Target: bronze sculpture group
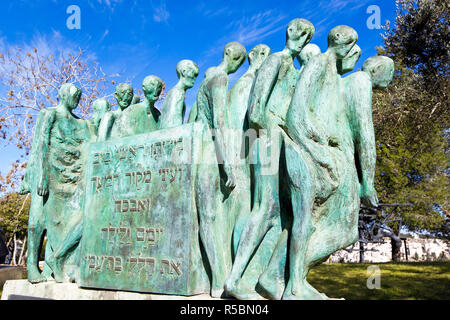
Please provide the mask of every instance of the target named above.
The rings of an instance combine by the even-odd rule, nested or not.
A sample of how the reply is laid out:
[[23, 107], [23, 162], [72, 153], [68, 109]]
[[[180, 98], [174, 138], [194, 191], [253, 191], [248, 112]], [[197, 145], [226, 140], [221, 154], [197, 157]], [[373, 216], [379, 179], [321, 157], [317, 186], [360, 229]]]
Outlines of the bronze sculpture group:
[[[306, 281], [309, 270], [326, 259], [332, 253], [357, 241], [358, 212], [361, 200], [365, 205], [376, 206], [378, 201], [374, 187], [375, 141], [372, 119], [372, 87], [387, 87], [392, 78], [394, 67], [392, 60], [382, 56], [369, 57], [362, 70], [343, 77], [347, 73], [353, 70], [361, 54], [356, 31], [348, 26], [337, 26], [329, 32], [327, 50], [322, 53], [319, 47], [309, 43], [314, 34], [314, 27], [308, 20], [296, 19], [287, 25], [285, 49], [271, 54], [270, 48], [262, 44], [251, 49], [248, 55], [249, 69], [229, 90], [229, 76], [240, 68], [247, 57], [246, 49], [235, 41], [224, 47], [222, 63], [206, 71], [187, 122], [202, 122], [215, 148], [215, 166], [197, 172], [196, 200], [199, 218], [199, 235], [211, 273], [211, 296], [232, 296], [239, 299], [327, 299]], [[73, 114], [82, 93], [74, 84], [63, 84], [59, 91], [57, 107], [42, 110], [37, 118], [32, 150], [20, 193], [31, 193], [31, 205], [29, 222], [28, 277], [32, 283], [54, 279], [59, 282], [79, 279], [79, 244], [83, 234], [83, 209], [88, 143], [106, 141], [181, 126], [186, 113], [185, 92], [193, 86], [200, 70], [192, 60], [181, 60], [175, 70], [180, 81], [167, 93], [160, 112], [155, 106], [165, 85], [160, 78], [152, 75], [145, 78], [142, 84], [144, 98], [141, 103], [129, 83], [118, 84], [114, 96], [119, 107], [112, 112], [108, 100], [98, 99], [92, 104], [93, 115], [90, 120], [81, 120]], [[47, 236], [44, 272], [38, 270], [38, 257], [45, 232]], [[208, 170], [214, 170], [219, 178], [216, 187], [211, 187]], [[301, 70], [293, 66], [296, 56], [300, 60]]]

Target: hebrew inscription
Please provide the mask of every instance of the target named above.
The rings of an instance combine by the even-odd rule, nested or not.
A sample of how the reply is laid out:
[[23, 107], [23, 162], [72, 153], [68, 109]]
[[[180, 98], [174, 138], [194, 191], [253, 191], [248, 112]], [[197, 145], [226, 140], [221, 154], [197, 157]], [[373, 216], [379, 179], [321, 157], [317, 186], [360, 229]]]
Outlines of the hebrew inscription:
[[86, 191], [87, 201], [85, 219], [90, 222], [84, 226], [84, 234], [82, 246], [82, 286], [160, 293], [189, 294], [188, 284], [191, 235], [190, 228], [185, 227], [192, 225], [191, 164], [174, 162], [173, 157], [180, 158], [180, 154], [187, 151], [184, 146], [189, 143], [193, 126], [188, 125], [167, 131], [162, 137], [156, 132], [122, 139], [92, 144], [89, 154]]

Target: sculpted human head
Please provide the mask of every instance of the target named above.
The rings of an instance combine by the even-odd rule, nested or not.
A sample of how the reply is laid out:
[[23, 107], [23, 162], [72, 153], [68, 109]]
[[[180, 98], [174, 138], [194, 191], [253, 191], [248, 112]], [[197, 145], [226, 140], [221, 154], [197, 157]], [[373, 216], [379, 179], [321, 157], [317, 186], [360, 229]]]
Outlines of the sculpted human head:
[[320, 54], [321, 54], [321, 50], [320, 49], [317, 45], [309, 43], [305, 46], [297, 57], [299, 62], [302, 65], [300, 66], [305, 66], [311, 58]]
[[223, 61], [225, 62], [226, 70], [228, 74], [236, 72], [239, 68], [244, 62], [247, 56], [246, 48], [241, 44], [237, 42], [229, 42], [225, 47], [223, 53]]
[[154, 75], [151, 75], [146, 77], [143, 81], [142, 86], [144, 94], [146, 98], [149, 102], [153, 103], [157, 101], [162, 91], [163, 85], [163, 81], [158, 77]]
[[258, 70], [267, 57], [270, 55], [271, 51], [269, 47], [264, 44], [260, 44], [251, 49], [248, 55], [248, 59], [249, 65], [253, 67], [257, 70]]
[[61, 104], [68, 108], [71, 111], [75, 109], [78, 105], [81, 97], [82, 92], [81, 89], [70, 83], [66, 83], [61, 86], [58, 92], [58, 98]]
[[286, 32], [286, 47], [296, 56], [301, 52], [305, 45], [309, 43], [315, 32], [315, 29], [312, 23], [307, 20], [303, 19], [293, 19], [288, 25]]
[[374, 87], [387, 87], [392, 80], [394, 72], [394, 62], [391, 58], [384, 56], [376, 56], [369, 58], [365, 61], [363, 65], [362, 70], [369, 73]]
[[114, 95], [120, 109], [122, 110], [126, 109], [129, 105], [131, 105], [133, 97], [133, 89], [131, 85], [127, 83], [120, 83], [116, 88], [115, 93]]
[[346, 73], [351, 72], [354, 68], [361, 55], [361, 51], [360, 47], [356, 44], [355, 44], [346, 56], [342, 59], [338, 59], [337, 62], [337, 68], [338, 72], [340, 75], [344, 75]]
[[105, 99], [104, 98], [100, 98], [95, 100], [92, 105], [93, 113], [95, 117], [100, 118], [109, 111], [110, 111], [110, 106], [109, 102]]
[[190, 60], [181, 60], [181, 61], [177, 63], [176, 70], [178, 78], [180, 79], [183, 84], [185, 88], [192, 88], [199, 73], [199, 69], [195, 62], [194, 62]]
[[358, 39], [358, 35], [356, 31], [352, 28], [345, 25], [341, 25], [334, 28], [329, 32], [328, 37], [328, 49], [334, 51], [338, 59], [344, 58], [349, 52], [355, 44]]

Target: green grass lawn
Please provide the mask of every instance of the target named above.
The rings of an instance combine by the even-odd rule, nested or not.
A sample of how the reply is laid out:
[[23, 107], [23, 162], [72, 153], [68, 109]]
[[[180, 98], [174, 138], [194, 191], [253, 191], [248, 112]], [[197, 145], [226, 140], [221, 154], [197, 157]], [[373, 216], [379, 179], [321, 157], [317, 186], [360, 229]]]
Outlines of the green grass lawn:
[[[344, 298], [348, 300], [367, 299], [375, 300], [384, 299], [441, 299], [450, 300], [450, 262], [434, 262], [432, 263], [394, 263], [372, 264], [343, 264], [339, 263], [329, 264], [323, 264], [311, 270], [310, 274], [308, 277], [309, 282], [321, 292], [324, 292], [327, 296], [335, 298]], [[371, 265], [375, 265], [379, 267], [381, 272], [381, 284], [380, 289], [373, 289], [371, 290], [367, 288], [367, 267]]]

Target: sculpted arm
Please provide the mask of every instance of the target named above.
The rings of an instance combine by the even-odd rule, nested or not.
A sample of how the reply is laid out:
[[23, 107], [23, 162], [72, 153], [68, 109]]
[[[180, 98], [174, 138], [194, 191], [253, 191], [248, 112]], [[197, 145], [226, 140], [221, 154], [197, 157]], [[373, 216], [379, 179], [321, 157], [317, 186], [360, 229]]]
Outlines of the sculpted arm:
[[348, 105], [351, 109], [349, 110], [352, 124], [353, 137], [354, 141], [355, 149], [357, 155], [356, 160], [361, 171], [361, 187], [360, 194], [363, 204], [370, 206], [377, 206], [378, 202], [377, 196], [374, 187], [374, 180], [376, 161], [376, 150], [374, 128], [372, 118], [372, 84], [367, 73], [363, 72], [358, 72], [352, 75], [353, 78], [350, 86], [347, 87], [351, 95], [350, 104]]
[[34, 187], [35, 179], [32, 178], [41, 173], [34, 172], [37, 170], [41, 170], [42, 165], [35, 162], [39, 159], [40, 155], [38, 152], [41, 148], [40, 145], [42, 142], [42, 138], [40, 133], [42, 126], [42, 120], [46, 111], [42, 110], [38, 115], [36, 121], [35, 130], [33, 135], [33, 139], [31, 151], [26, 170], [22, 183], [18, 192], [20, 194], [25, 194], [30, 193]]
[[322, 56], [318, 56], [313, 58], [306, 66], [303, 70], [297, 83], [294, 95], [289, 110], [287, 114], [286, 123], [289, 123], [287, 130], [292, 139], [298, 143], [305, 137], [323, 145], [326, 144], [326, 132], [322, 125], [315, 118], [313, 109], [317, 101], [317, 94], [321, 89], [321, 84], [326, 72], [326, 58]]
[[314, 106], [317, 90], [320, 90], [320, 80], [324, 78], [326, 60], [320, 57], [316, 57], [315, 61], [311, 61], [304, 69], [297, 83], [296, 89], [288, 112], [284, 129], [289, 136], [296, 144], [300, 145], [310, 154], [314, 161], [325, 167], [331, 167], [332, 162], [328, 150], [328, 146], [326, 142], [326, 135], [324, 129], [318, 125], [317, 121], [311, 119], [315, 116], [309, 111], [310, 106]]
[[266, 106], [271, 92], [276, 82], [281, 64], [281, 59], [275, 55], [270, 55], [260, 68], [254, 81], [251, 91], [249, 101], [249, 117], [250, 123], [258, 129], [262, 128], [266, 129], [265, 118]]
[[97, 142], [98, 141], [104, 141], [108, 139], [110, 135], [111, 130], [114, 123], [115, 118], [113, 112], [108, 112], [102, 119], [99, 125]]
[[217, 151], [220, 157], [223, 161], [225, 170], [228, 176], [227, 186], [230, 187], [234, 186], [234, 178], [232, 174], [230, 164], [227, 157], [227, 148], [224, 135], [224, 130], [226, 130], [225, 123], [226, 125], [226, 108], [228, 107], [227, 103], [228, 99], [227, 98], [228, 80], [227, 76], [224, 74], [216, 77], [217, 78], [213, 81], [217, 82], [212, 86], [211, 91], [212, 106], [213, 106], [212, 114], [213, 128], [215, 129], [216, 145]]
[[41, 173], [39, 179], [37, 191], [38, 195], [43, 196], [48, 195], [48, 157], [50, 141], [51, 130], [53, 126], [56, 116], [56, 110], [49, 110], [44, 113], [43, 117], [44, 116], [40, 132], [42, 139], [39, 150], [36, 151], [40, 154], [41, 164]]
[[159, 123], [159, 129], [162, 129], [172, 127], [183, 124], [183, 115], [184, 117], [183, 109], [184, 97], [180, 94], [175, 93], [177, 92], [169, 92], [164, 101], [160, 118]]
[[187, 123], [191, 123], [196, 121], [197, 115], [197, 103], [196, 100], [191, 108], [187, 121]]

